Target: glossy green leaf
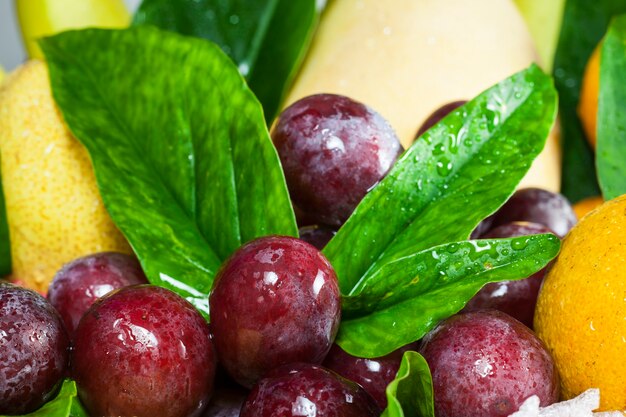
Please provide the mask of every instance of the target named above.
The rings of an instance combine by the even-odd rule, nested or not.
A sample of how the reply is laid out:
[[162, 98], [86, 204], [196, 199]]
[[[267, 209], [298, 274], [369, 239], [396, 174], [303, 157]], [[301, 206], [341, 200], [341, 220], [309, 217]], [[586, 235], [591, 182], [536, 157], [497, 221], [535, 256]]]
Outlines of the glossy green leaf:
[[557, 255], [561, 242], [556, 236], [549, 234], [503, 239], [481, 240], [450, 243], [421, 251], [395, 260], [377, 268], [356, 286], [350, 296], [344, 297], [342, 307], [342, 321], [336, 341], [346, 352], [358, 357], [377, 357], [385, 355], [398, 348], [421, 338], [440, 321], [457, 312], [488, 282], [522, 279], [538, 271]]
[[[77, 391], [75, 382], [71, 380], [65, 380], [57, 396], [37, 410], [31, 413], [23, 415], [23, 417], [89, 417], [82, 406], [77, 396]], [[9, 417], [7, 416], [0, 416], [1, 417]]]
[[297, 229], [279, 160], [264, 122], [261, 107], [229, 58], [213, 43], [148, 27], [137, 27], [125, 30], [90, 30], [67, 32], [44, 40], [41, 44], [49, 64], [53, 95], [71, 131], [86, 146], [92, 160], [103, 201], [113, 220], [130, 242], [151, 282], [172, 289], [188, 299], [204, 312], [208, 312], [208, 296], [214, 276], [222, 261], [243, 243], [260, 236], [271, 234], [296, 235]]
[[598, 176], [604, 199], [609, 200], [626, 193], [626, 14], [613, 21], [603, 42], [601, 54], [600, 77], [600, 87], [598, 108], [597, 147], [596, 161]]
[[555, 85], [560, 95], [561, 145], [563, 154], [562, 177], [562, 193], [574, 203], [584, 198], [600, 194], [595, 168], [593, 152], [585, 138], [576, 110], [579, 100], [581, 85], [585, 67], [591, 54], [605, 33], [612, 16], [626, 12], [626, 1], [606, 0], [566, 0], [563, 22], [555, 59], [554, 68]]
[[408, 351], [404, 353], [400, 367], [394, 380], [387, 386], [386, 391], [388, 406], [384, 411], [381, 417], [434, 417], [434, 405], [432, 379], [429, 367], [425, 359], [418, 352]]
[[10, 274], [12, 270], [12, 263], [10, 247], [10, 240], [4, 195], [2, 185], [2, 180], [0, 177], [0, 277], [5, 276]]
[[338, 274], [342, 293], [349, 294], [359, 281], [384, 264], [439, 244], [467, 239], [476, 225], [506, 201], [543, 147], [556, 114], [556, 94], [550, 78], [534, 65], [492, 87], [465, 105], [450, 114], [427, 132], [411, 146], [396, 163], [390, 172], [360, 203], [353, 214], [326, 247], [324, 252]]
[[134, 20], [134, 24], [150, 24], [167, 30], [211, 40], [219, 45], [234, 61], [263, 105], [268, 123], [272, 121], [304, 57], [313, 34], [318, 18], [315, 0], [144, 0], [136, 13]]

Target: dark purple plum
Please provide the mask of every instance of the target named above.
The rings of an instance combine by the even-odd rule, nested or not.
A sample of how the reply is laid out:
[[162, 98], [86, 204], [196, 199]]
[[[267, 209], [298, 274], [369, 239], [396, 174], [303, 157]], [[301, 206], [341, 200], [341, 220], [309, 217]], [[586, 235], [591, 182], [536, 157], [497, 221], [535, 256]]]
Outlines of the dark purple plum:
[[68, 356], [69, 340], [59, 315], [46, 299], [34, 291], [0, 282], [0, 415], [26, 414], [34, 411], [54, 396], [60, 386], [68, 364]]
[[470, 239], [478, 239], [480, 238], [492, 228], [493, 216], [493, 215], [487, 217], [480, 222], [472, 232], [470, 236]]
[[249, 388], [267, 372], [281, 365], [294, 362], [321, 363], [328, 352], [336, 334], [340, 320], [340, 297], [336, 275], [326, 258], [313, 246], [299, 239], [289, 237], [271, 236], [258, 239], [243, 246], [229, 259], [219, 272], [209, 299], [211, 315], [211, 327], [219, 361], [234, 380]]
[[75, 332], [75, 344], [72, 356], [72, 374], [77, 383], [79, 397], [91, 415], [98, 416], [173, 417], [200, 416], [209, 402], [215, 375], [216, 359], [207, 322], [193, 306], [181, 297], [166, 289], [149, 285], [138, 285], [118, 289], [97, 300], [82, 318]]
[[491, 228], [497, 227], [501, 225], [516, 221], [522, 221], [536, 223], [546, 226], [554, 233], [562, 239], [577, 222], [577, 217], [570, 203], [563, 195], [546, 190], [535, 188], [527, 188], [516, 191], [513, 195], [493, 216]]
[[60, 314], [71, 337], [72, 336], [82, 316], [96, 300], [115, 289], [130, 285], [147, 283], [147, 280], [136, 258], [125, 254], [110, 252], [104, 252], [83, 257], [66, 264], [55, 276], [49, 288], [47, 298]]
[[518, 410], [523, 401], [533, 395], [537, 395], [543, 408], [557, 401], [559, 396], [558, 374], [552, 358], [544, 345], [529, 328], [513, 318], [497, 310], [484, 310], [456, 315], [444, 321], [424, 338], [421, 351], [431, 369], [434, 391], [435, 413], [436, 417], [465, 417], [470, 416], [493, 417], [505, 417]]
[[[473, 311], [481, 309], [497, 309], [510, 315], [532, 329], [535, 309], [538, 294], [546, 272], [547, 267], [527, 278], [520, 280], [499, 282], [486, 284], [465, 306], [464, 311]], [[542, 225], [525, 222], [512, 222], [498, 227], [486, 233], [482, 238], [504, 238], [549, 233], [553, 231]]]
[[403, 354], [409, 350], [417, 350], [417, 343], [412, 343], [393, 352], [383, 357], [368, 359], [353, 356], [347, 353], [337, 345], [333, 344], [332, 348], [323, 363], [324, 366], [345, 378], [357, 383], [365, 389], [372, 397], [376, 402], [379, 408], [383, 409], [387, 407], [386, 389], [387, 385], [394, 379], [400, 366]]
[[322, 250], [326, 245], [335, 235], [336, 231], [330, 228], [323, 226], [307, 226], [299, 228], [299, 233], [300, 239], [312, 245], [318, 249], [318, 250]]
[[436, 110], [426, 119], [418, 130], [415, 136], [415, 139], [419, 138], [420, 136], [441, 120], [450, 113], [459, 107], [467, 103], [467, 100], [461, 100], [442, 105], [441, 107]]
[[314, 224], [325, 224], [336, 227], [344, 223], [367, 192], [385, 176], [403, 150], [398, 138], [388, 122], [370, 108], [345, 96], [330, 94], [320, 94], [306, 97], [294, 103], [282, 112], [272, 132], [272, 138], [281, 160], [291, 197], [295, 205], [312, 219]]
[[297, 363], [284, 366], [272, 371], [255, 386], [244, 403], [240, 417], [301, 417], [305, 416], [326, 417], [379, 417], [381, 412], [374, 401], [365, 390], [355, 383], [345, 379], [331, 371], [319, 366], [309, 364]]

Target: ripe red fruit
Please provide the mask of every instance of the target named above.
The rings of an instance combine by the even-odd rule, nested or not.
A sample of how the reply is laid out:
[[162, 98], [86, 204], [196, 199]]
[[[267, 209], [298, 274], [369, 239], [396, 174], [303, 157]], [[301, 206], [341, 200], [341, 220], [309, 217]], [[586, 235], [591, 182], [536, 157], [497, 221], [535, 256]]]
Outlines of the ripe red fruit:
[[290, 237], [271, 236], [258, 239], [243, 246], [230, 258], [217, 275], [213, 290], [209, 299], [211, 315], [211, 328], [220, 363], [235, 380], [244, 386], [251, 387], [267, 372], [281, 365], [296, 362], [321, 363], [329, 350], [337, 331], [340, 320], [340, 297], [336, 276], [330, 264], [318, 250], [306, 242]]
[[483, 310], [454, 316], [444, 321], [424, 338], [421, 351], [431, 369], [434, 391], [435, 413], [438, 417], [505, 417], [518, 410], [524, 400], [533, 395], [538, 395], [542, 408], [558, 400], [559, 392], [558, 375], [552, 358], [544, 345], [529, 328], [511, 317], [497, 310]]
[[174, 417], [199, 416], [209, 402], [215, 374], [216, 360], [207, 322], [193, 306], [181, 297], [166, 289], [149, 285], [123, 287], [98, 300], [82, 318], [75, 333], [75, 345], [72, 357], [73, 376], [77, 383], [79, 397], [91, 415], [98, 416]]
[[34, 411], [54, 396], [67, 368], [69, 340], [59, 315], [45, 298], [33, 291], [5, 283], [0, 283], [0, 414], [24, 414]]

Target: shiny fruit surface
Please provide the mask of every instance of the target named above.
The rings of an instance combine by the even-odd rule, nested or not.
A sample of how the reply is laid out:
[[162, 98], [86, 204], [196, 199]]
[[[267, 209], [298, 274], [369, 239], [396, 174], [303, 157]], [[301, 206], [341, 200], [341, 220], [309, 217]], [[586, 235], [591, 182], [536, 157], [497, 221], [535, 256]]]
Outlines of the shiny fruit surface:
[[440, 107], [427, 117], [423, 123], [418, 130], [415, 136], [416, 139], [420, 137], [424, 133], [446, 116], [451, 112], [459, 107], [463, 105], [468, 101], [464, 100], [461, 100], [448, 103]]
[[626, 340], [626, 267], [626, 195], [605, 203], [584, 217], [572, 230], [563, 242], [560, 254], [548, 272], [538, 298], [535, 320], [535, 329], [552, 353], [561, 377], [563, 398], [569, 399], [592, 387], [601, 389], [601, 410], [626, 410], [626, 363], [624, 359]]
[[235, 252], [218, 273], [209, 300], [211, 315], [211, 329], [220, 363], [227, 371], [231, 377], [244, 386], [251, 387], [267, 372], [281, 365], [296, 362], [321, 363], [328, 352], [337, 332], [340, 320], [340, 297], [336, 275], [328, 261], [317, 249], [305, 242], [291, 237], [271, 236], [258, 239], [248, 243]]
[[104, 252], [83, 257], [66, 264], [54, 277], [47, 294], [48, 299], [60, 314], [71, 337], [72, 336], [82, 316], [96, 300], [114, 290], [126, 286], [138, 284], [148, 284], [147, 280], [136, 258], [129, 255], [112, 252]]
[[523, 401], [533, 395], [538, 395], [542, 408], [557, 401], [559, 397], [558, 375], [553, 360], [543, 344], [532, 331], [518, 321], [497, 310], [485, 310], [456, 315], [444, 321], [423, 339], [422, 352], [431, 370], [434, 389], [435, 414], [439, 417], [465, 417], [469, 416], [492, 417], [506, 417], [518, 410]]
[[380, 411], [371, 397], [356, 383], [349, 381], [322, 367], [309, 364], [296, 363], [281, 367], [271, 372], [255, 386], [242, 407], [241, 417], [300, 417], [304, 416], [327, 417], [376, 417], [380, 416]]
[[401, 363], [404, 352], [408, 350], [417, 350], [417, 343], [412, 343], [380, 358], [361, 358], [353, 356], [344, 351], [336, 344], [333, 345], [323, 364], [324, 366], [349, 380], [357, 383], [367, 391], [376, 402], [380, 409], [385, 409], [387, 406], [386, 389], [389, 383], [395, 378]]
[[31, 290], [0, 282], [0, 414], [25, 414], [33, 411], [41, 406], [55, 395], [65, 373], [68, 362], [69, 340], [59, 315], [45, 298]]
[[393, 129], [378, 113], [363, 104], [344, 96], [329, 94], [319, 94], [306, 97], [292, 104], [281, 113], [272, 131], [272, 138], [281, 160], [291, 197], [295, 205], [318, 223], [338, 227], [344, 223], [367, 192], [383, 178], [403, 150]]
[[562, 239], [576, 223], [577, 219], [576, 215], [569, 201], [561, 194], [542, 189], [534, 188], [518, 189], [513, 195], [492, 217], [491, 229], [504, 224], [517, 221], [537, 223], [545, 226]]
[[604, 203], [604, 199], [600, 196], [592, 196], [594, 197], [589, 197], [579, 201], [572, 206], [574, 210], [578, 219], [582, 219], [584, 216]]
[[75, 333], [75, 342], [72, 357], [72, 376], [76, 381], [80, 400], [91, 415], [104, 416], [170, 417], [200, 416], [210, 399], [216, 367], [216, 359], [211, 340], [207, 322], [193, 306], [181, 297], [166, 289], [149, 285], [139, 285], [119, 289], [102, 298], [94, 304], [82, 318]]

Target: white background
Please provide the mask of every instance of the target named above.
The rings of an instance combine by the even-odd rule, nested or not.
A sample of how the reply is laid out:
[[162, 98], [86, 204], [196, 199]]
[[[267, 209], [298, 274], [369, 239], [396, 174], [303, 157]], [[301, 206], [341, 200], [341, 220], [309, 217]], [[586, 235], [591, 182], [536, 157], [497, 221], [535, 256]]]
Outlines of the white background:
[[[5, 70], [9, 71], [15, 68], [26, 59], [26, 53], [24, 50], [14, 8], [14, 0], [0, 0], [0, 64]], [[135, 10], [141, 0], [124, 0], [131, 10]]]

